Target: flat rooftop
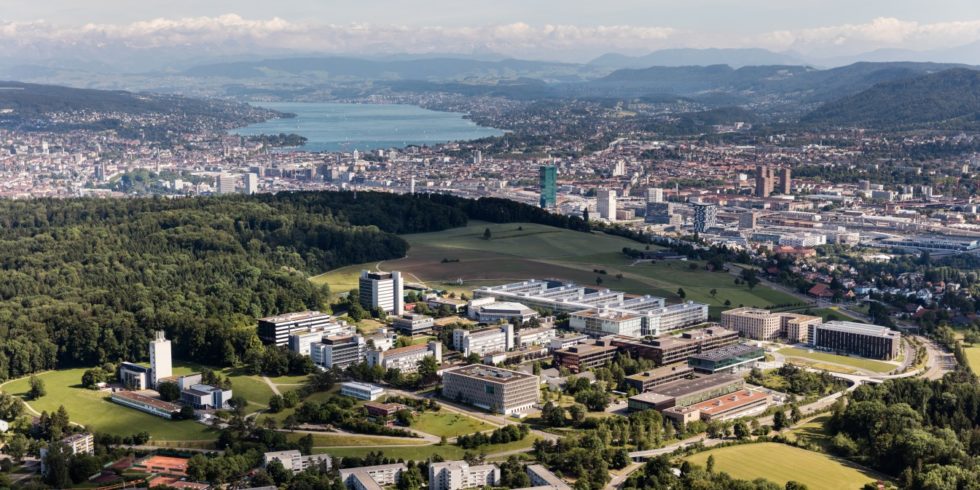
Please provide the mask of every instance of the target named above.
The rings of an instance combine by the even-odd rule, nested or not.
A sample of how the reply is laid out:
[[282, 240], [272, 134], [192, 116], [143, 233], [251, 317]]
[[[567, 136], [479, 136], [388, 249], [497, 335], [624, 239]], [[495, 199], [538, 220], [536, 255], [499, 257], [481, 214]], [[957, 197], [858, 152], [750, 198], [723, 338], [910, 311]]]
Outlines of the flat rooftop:
[[585, 310], [572, 313], [572, 316], [587, 318], [591, 318], [623, 321], [621, 320], [641, 319], [643, 315], [623, 311], [598, 309], [600, 310]]
[[719, 413], [723, 413], [746, 405], [750, 405], [762, 400], [768, 399], [769, 395], [759, 392], [748, 390], [741, 390], [736, 392], [695, 404], [689, 407], [697, 409], [701, 412], [711, 415]]
[[275, 323], [282, 323], [300, 321], [306, 320], [322, 316], [330, 316], [318, 311], [312, 311], [307, 311], [290, 313], [258, 319], [262, 322]]
[[448, 371], [444, 374], [450, 374], [459, 375], [500, 383], [509, 383], [538, 377], [534, 375], [485, 365], [471, 365]]
[[852, 333], [864, 335], [883, 337], [896, 337], [900, 336], [900, 332], [883, 326], [844, 321], [830, 321], [818, 326], [818, 329]]
[[575, 354], [580, 356], [605, 352], [610, 351], [614, 351], [618, 349], [616, 346], [608, 345], [600, 345], [583, 343], [575, 345], [556, 351], [559, 354]]
[[369, 391], [382, 390], [383, 392], [383, 388], [372, 384], [362, 382], [354, 381], [342, 382], [341, 385], [342, 387], [346, 387], [354, 389]]
[[670, 397], [677, 397], [684, 396], [706, 390], [712, 389], [716, 387], [743, 381], [742, 376], [733, 374], [713, 374], [697, 378], [680, 380], [668, 383], [651, 388], [649, 393], [653, 393]]
[[180, 410], [181, 406], [176, 404], [163, 401], [159, 399], [144, 395], [136, 392], [128, 391], [117, 391], [110, 394], [113, 396], [141, 403], [159, 409], [171, 412], [176, 412]]
[[628, 376], [627, 379], [643, 381], [654, 379], [659, 379], [673, 374], [682, 373], [688, 374], [693, 373], [693, 368], [691, 368], [685, 363], [677, 363], [664, 366], [654, 369], [645, 371]]
[[748, 354], [754, 351], [760, 351], [760, 357], [762, 348], [749, 344], [735, 344], [732, 345], [706, 351], [690, 356], [690, 359], [699, 359], [711, 361], [717, 361]]

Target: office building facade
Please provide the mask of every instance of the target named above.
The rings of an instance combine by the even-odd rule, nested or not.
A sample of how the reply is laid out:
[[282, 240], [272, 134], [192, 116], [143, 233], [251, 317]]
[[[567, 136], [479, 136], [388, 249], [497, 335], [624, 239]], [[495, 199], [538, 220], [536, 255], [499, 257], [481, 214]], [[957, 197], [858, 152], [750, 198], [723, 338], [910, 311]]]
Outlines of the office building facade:
[[823, 350], [852, 354], [874, 359], [891, 360], [899, 355], [901, 340], [901, 334], [897, 331], [881, 326], [842, 321], [832, 321], [811, 327], [811, 337], [808, 341], [811, 346]]
[[697, 233], [703, 233], [716, 225], [716, 221], [718, 209], [716, 204], [702, 203], [692, 203], [693, 213], [693, 231]]
[[368, 310], [379, 308], [389, 314], [400, 315], [404, 314], [404, 288], [401, 273], [396, 271], [392, 272], [380, 272], [362, 271], [359, 281], [359, 299], [361, 306]]
[[447, 371], [443, 375], [442, 395], [446, 398], [495, 412], [510, 415], [527, 413], [538, 402], [540, 395], [540, 378], [534, 375], [485, 365], [471, 365]]
[[597, 210], [600, 218], [610, 221], [616, 221], [617, 203], [617, 193], [615, 190], [607, 189], [599, 189], [597, 192]]
[[554, 209], [557, 205], [557, 167], [553, 165], [543, 165], [539, 167], [539, 193], [540, 191], [539, 203], [540, 207], [546, 209]]
[[328, 314], [317, 311], [304, 311], [263, 318], [258, 320], [258, 337], [267, 345], [273, 344], [279, 346], [284, 346], [288, 345], [290, 335], [297, 332], [322, 331], [324, 335], [336, 335], [348, 329], [345, 326], [333, 320]]

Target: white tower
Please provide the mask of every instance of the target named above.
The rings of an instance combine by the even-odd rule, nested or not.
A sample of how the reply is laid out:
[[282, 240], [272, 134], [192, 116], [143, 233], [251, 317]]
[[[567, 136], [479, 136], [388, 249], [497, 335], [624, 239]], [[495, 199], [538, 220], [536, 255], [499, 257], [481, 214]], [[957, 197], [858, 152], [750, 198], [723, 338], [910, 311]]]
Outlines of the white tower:
[[173, 376], [172, 375], [171, 342], [165, 338], [165, 332], [160, 330], [155, 332], [155, 339], [150, 342], [149, 349], [151, 368], [152, 386], [156, 387], [160, 379]]
[[609, 221], [616, 221], [617, 205], [617, 193], [615, 190], [607, 189], [599, 189], [597, 193], [597, 207], [600, 217]]

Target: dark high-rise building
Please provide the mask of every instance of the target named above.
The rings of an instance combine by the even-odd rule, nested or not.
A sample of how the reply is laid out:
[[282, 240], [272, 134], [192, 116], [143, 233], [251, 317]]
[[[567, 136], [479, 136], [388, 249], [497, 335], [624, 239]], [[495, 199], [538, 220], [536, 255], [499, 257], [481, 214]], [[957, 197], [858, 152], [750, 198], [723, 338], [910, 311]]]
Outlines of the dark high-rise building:
[[775, 183], [775, 173], [773, 169], [767, 166], [759, 165], [756, 170], [756, 188], [755, 192], [757, 197], [768, 197], [774, 191]]
[[713, 204], [703, 203], [693, 203], [692, 205], [694, 210], [693, 221], [693, 230], [698, 233], [703, 233], [716, 224], [717, 206]]
[[791, 169], [787, 167], [780, 169], [779, 175], [779, 193], [786, 195], [791, 195]]
[[549, 209], [554, 208], [557, 204], [557, 168], [553, 165], [544, 165], [539, 167], [539, 182], [540, 198], [539, 203], [541, 208]]

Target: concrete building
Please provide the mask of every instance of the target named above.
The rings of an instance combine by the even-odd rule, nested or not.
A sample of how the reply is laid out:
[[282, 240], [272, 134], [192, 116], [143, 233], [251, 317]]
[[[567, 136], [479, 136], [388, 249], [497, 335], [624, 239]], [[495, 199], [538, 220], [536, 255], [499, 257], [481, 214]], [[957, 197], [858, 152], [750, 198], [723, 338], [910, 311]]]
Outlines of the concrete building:
[[779, 175], [778, 190], [780, 194], [787, 195], [792, 195], [792, 188], [791, 169], [788, 167], [784, 167], [779, 170]]
[[548, 346], [557, 334], [556, 330], [550, 326], [536, 328], [527, 328], [517, 331], [515, 335], [514, 347], [520, 349], [526, 349], [537, 346]]
[[602, 339], [589, 343], [577, 344], [561, 350], [554, 351], [555, 365], [559, 367], [564, 367], [575, 373], [580, 373], [596, 367], [601, 367], [614, 359], [618, 350], [616, 346], [612, 345], [610, 340]]
[[411, 336], [423, 334], [431, 332], [434, 326], [434, 320], [431, 316], [411, 313], [406, 313], [394, 319], [392, 325], [398, 332], [404, 335]]
[[218, 194], [230, 194], [235, 193], [238, 179], [236, 175], [221, 173], [216, 179], [216, 188]]
[[652, 188], [646, 188], [646, 204], [655, 203], [660, 203], [664, 202], [664, 194], [662, 188]]
[[775, 173], [773, 169], [767, 166], [759, 165], [756, 169], [756, 180], [755, 193], [756, 197], [768, 197], [773, 193], [775, 186]]
[[746, 369], [752, 367], [756, 362], [764, 360], [765, 352], [763, 348], [748, 344], [735, 344], [694, 354], [688, 358], [688, 365], [697, 372], [711, 374], [722, 372], [734, 372], [740, 369]]
[[389, 314], [400, 315], [404, 314], [404, 287], [401, 272], [373, 272], [364, 270], [361, 275], [359, 281], [359, 300], [361, 305], [368, 310], [379, 308]]
[[287, 346], [291, 334], [295, 332], [303, 332], [322, 331], [324, 335], [336, 335], [349, 330], [346, 326], [332, 319], [329, 314], [316, 311], [303, 311], [290, 313], [258, 319], [258, 336], [266, 345], [273, 344], [279, 346]]
[[342, 482], [351, 490], [381, 490], [385, 487], [397, 485], [403, 472], [408, 468], [402, 463], [391, 464], [363, 467], [340, 469], [339, 475]]
[[658, 336], [664, 333], [707, 322], [709, 313], [708, 305], [690, 301], [682, 303], [646, 310], [644, 316], [644, 323], [640, 333], [644, 336]]
[[172, 371], [171, 342], [166, 339], [163, 330], [155, 331], [155, 338], [150, 342], [149, 347], [151, 378], [153, 387], [156, 387], [160, 379], [170, 377], [173, 375]]
[[313, 363], [325, 369], [336, 368], [344, 369], [353, 364], [358, 364], [365, 359], [367, 352], [367, 343], [362, 335], [350, 335], [346, 336], [333, 336], [324, 338], [320, 343], [311, 344], [310, 353]]
[[126, 388], [132, 390], [145, 390], [151, 388], [152, 379], [151, 378], [151, 368], [128, 362], [121, 362], [119, 369], [119, 382]]
[[311, 349], [313, 345], [322, 342], [325, 334], [319, 330], [308, 330], [306, 331], [300, 331], [290, 334], [288, 338], [288, 347], [290, 351], [307, 356], [311, 356]]
[[758, 340], [773, 340], [782, 337], [797, 341], [804, 341], [808, 336], [809, 326], [823, 322], [819, 317], [792, 313], [775, 313], [763, 309], [744, 307], [721, 312], [721, 326], [737, 331], [747, 338]]
[[526, 413], [539, 401], [540, 378], [534, 375], [490, 366], [470, 365], [446, 371], [443, 375], [443, 384], [442, 393], [444, 397], [498, 413], [509, 415]]
[[231, 389], [226, 390], [206, 384], [195, 384], [185, 389], [181, 393], [181, 402], [194, 408], [204, 410], [228, 408], [228, 402], [231, 398], [233, 393]]
[[473, 353], [483, 356], [508, 351], [514, 348], [515, 344], [514, 335], [514, 327], [511, 323], [477, 330], [455, 329], [453, 333], [453, 345], [455, 350], [462, 352], [465, 357]]
[[746, 212], [738, 214], [739, 220], [739, 229], [752, 230], [757, 227], [758, 213], [751, 211]]
[[680, 216], [676, 214], [674, 204], [669, 202], [648, 202], [646, 206], [644, 219], [645, 223], [664, 225], [679, 224], [681, 220]]
[[496, 465], [488, 464], [471, 466], [465, 461], [447, 461], [429, 463], [429, 490], [459, 490], [472, 488], [497, 486], [500, 481], [500, 470]]
[[[74, 455], [85, 454], [90, 455], [94, 454], [94, 444], [95, 440], [93, 434], [85, 432], [71, 435], [62, 439], [58, 442], [65, 447], [68, 455]], [[49, 450], [46, 446], [39, 449], [40, 463], [40, 471], [42, 475], [47, 475], [48, 470], [47, 461], [47, 457]]]
[[672, 365], [664, 366], [658, 368], [637, 373], [626, 377], [626, 384], [640, 393], [646, 392], [656, 386], [683, 379], [689, 378], [694, 376], [694, 369], [683, 363], [677, 363]]
[[248, 173], [244, 175], [244, 193], [248, 195], [255, 195], [258, 191], [258, 173]]
[[765, 393], [749, 390], [740, 390], [725, 395], [688, 406], [675, 406], [661, 411], [665, 417], [681, 424], [685, 424], [698, 419], [708, 422], [719, 420], [727, 420], [763, 412], [772, 402], [771, 396]]
[[569, 316], [569, 327], [592, 336], [603, 336], [612, 334], [633, 337], [640, 337], [643, 323], [643, 315], [613, 310], [597, 309], [599, 310], [586, 310], [573, 313]]
[[348, 396], [362, 400], [374, 401], [384, 395], [384, 389], [378, 386], [372, 384], [360, 382], [351, 381], [341, 383], [340, 395]]
[[311, 467], [318, 467], [325, 471], [331, 469], [331, 456], [327, 454], [303, 455], [297, 450], [287, 450], [283, 451], [266, 452], [263, 456], [262, 466], [265, 467], [273, 461], [279, 461], [287, 471], [294, 473], [302, 472]]
[[469, 308], [468, 315], [472, 318], [482, 323], [496, 323], [502, 321], [522, 324], [530, 320], [539, 316], [538, 312], [520, 303], [512, 302], [499, 302], [496, 301], [485, 304]]
[[678, 336], [662, 336], [652, 339], [644, 340], [615, 336], [611, 338], [611, 344], [635, 357], [640, 357], [652, 360], [659, 366], [663, 366], [685, 361], [692, 355], [705, 351], [739, 343], [739, 334], [735, 331], [715, 326], [706, 328], [690, 330]]
[[400, 348], [391, 349], [387, 351], [373, 350], [368, 351], [366, 358], [369, 366], [379, 365], [387, 369], [399, 369], [403, 373], [415, 373], [418, 369], [418, 363], [426, 357], [431, 356], [435, 357], [437, 364], [441, 364], [442, 360], [442, 345], [440, 342], [432, 341], [426, 344], [409, 346]]
[[823, 350], [852, 354], [875, 359], [890, 360], [898, 356], [901, 342], [901, 335], [898, 331], [882, 326], [843, 321], [833, 321], [811, 326], [808, 342], [811, 346]]
[[605, 189], [599, 189], [597, 192], [597, 210], [600, 218], [610, 221], [616, 221], [617, 201], [617, 193], [615, 190]]
[[176, 404], [167, 402], [145, 395], [132, 391], [119, 390], [111, 393], [110, 398], [113, 402], [160, 417], [168, 419], [174, 418], [175, 414], [179, 413], [181, 406]]
[[662, 410], [676, 406], [688, 406], [737, 391], [744, 388], [744, 380], [741, 375], [725, 374], [717, 374], [691, 379], [686, 379], [673, 382], [654, 387], [647, 392], [628, 398], [628, 405], [631, 410], [640, 410], [651, 409]]
[[570, 486], [541, 464], [530, 464], [525, 467], [526, 473], [529, 477], [531, 484], [531, 488], [542, 490], [548, 489], [559, 490], [572, 490]]

